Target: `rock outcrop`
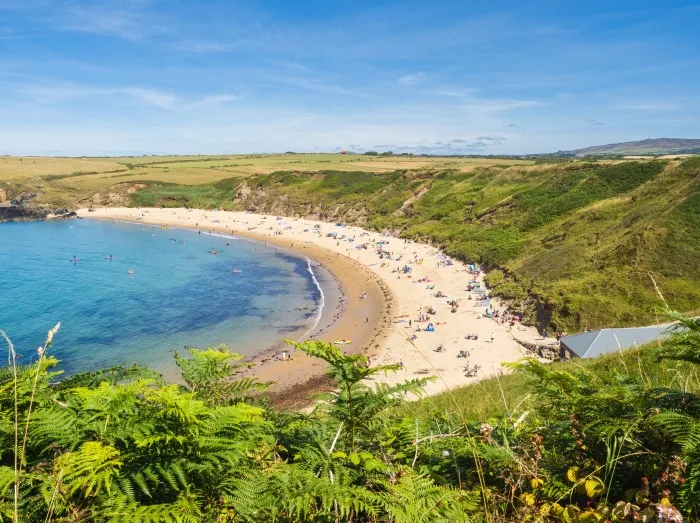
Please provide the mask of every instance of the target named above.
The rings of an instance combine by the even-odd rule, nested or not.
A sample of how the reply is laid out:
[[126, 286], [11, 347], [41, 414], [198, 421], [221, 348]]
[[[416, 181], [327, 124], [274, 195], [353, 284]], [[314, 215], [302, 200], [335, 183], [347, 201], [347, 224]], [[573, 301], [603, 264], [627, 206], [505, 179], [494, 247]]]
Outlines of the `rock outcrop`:
[[65, 208], [59, 208], [55, 209], [42, 207], [30, 206], [23, 204], [16, 205], [13, 204], [9, 205], [0, 206], [0, 222], [7, 221], [33, 221], [60, 218], [70, 218], [78, 216], [75, 212]]
[[561, 359], [560, 349], [559, 345], [530, 343], [525, 341], [514, 338], [516, 342], [527, 349], [531, 355], [535, 355], [541, 358], [553, 361], [559, 361]]
[[11, 201], [11, 204], [16, 206], [23, 205], [37, 198], [41, 195], [38, 193], [22, 193]]
[[80, 206], [92, 206], [94, 205], [102, 207], [125, 206], [129, 204], [131, 194], [146, 187], [146, 184], [130, 182], [126, 182], [113, 185], [104, 192], [95, 194], [89, 198], [81, 201]]

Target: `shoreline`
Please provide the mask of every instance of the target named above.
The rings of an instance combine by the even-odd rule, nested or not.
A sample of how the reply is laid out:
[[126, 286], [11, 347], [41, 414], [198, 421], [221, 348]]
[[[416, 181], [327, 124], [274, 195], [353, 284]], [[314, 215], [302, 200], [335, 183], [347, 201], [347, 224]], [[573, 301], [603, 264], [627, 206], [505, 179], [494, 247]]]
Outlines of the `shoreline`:
[[[311, 266], [316, 261], [331, 280], [338, 299], [326, 301], [315, 326], [310, 329], [305, 324], [286, 338], [297, 341], [321, 339], [326, 342], [341, 339], [350, 339], [354, 343], [340, 346], [347, 353], [370, 353], [388, 322], [391, 311], [385, 304], [388, 291], [376, 277], [355, 261], [323, 248], [277, 235], [268, 235], [246, 230], [233, 230], [215, 223], [200, 227], [185, 223], [170, 222], [167, 227], [175, 229], [201, 230], [202, 234], [215, 234], [280, 248], [293, 256], [307, 260]], [[245, 356], [242, 362], [254, 364], [251, 369], [240, 371], [239, 376], [255, 377], [261, 382], [275, 382], [267, 389], [272, 401], [277, 407], [292, 408], [308, 405], [314, 394], [331, 390], [333, 385], [325, 375], [326, 363], [289, 348], [284, 339], [271, 347], [262, 348], [254, 356]], [[166, 224], [159, 220], [137, 220], [135, 216], [95, 216], [96, 213], [83, 214], [81, 209], [77, 211], [80, 218], [148, 225], [156, 227]], [[285, 349], [293, 355], [290, 361], [274, 361], [274, 355]], [[360, 287], [357, 275], [364, 273], [366, 285]], [[362, 292], [367, 292], [367, 298], [360, 303], [359, 297]], [[368, 319], [360, 326], [359, 318]]]
[[[310, 337], [330, 342], [339, 339], [351, 339], [354, 343], [340, 346], [354, 353], [361, 351], [370, 357], [372, 365], [400, 364], [402, 371], [376, 378], [382, 382], [391, 385], [405, 380], [431, 376], [440, 378], [427, 384], [425, 393], [431, 395], [509, 371], [503, 364], [519, 360], [527, 353], [521, 342], [534, 342], [543, 340], [534, 327], [521, 326], [516, 318], [502, 316], [508, 305], [489, 296], [483, 284], [483, 274], [462, 262], [451, 259], [432, 246], [389, 236], [355, 227], [304, 219], [228, 211], [208, 211], [180, 208], [101, 208], [91, 211], [79, 209], [79, 217], [130, 221], [219, 232], [271, 243], [318, 261], [334, 275], [345, 289], [346, 308], [337, 303], [329, 329], [321, 328]], [[290, 406], [299, 404], [298, 397], [331, 387], [323, 375], [322, 362], [295, 353], [292, 362], [264, 361], [252, 373], [262, 381], [275, 380], [277, 384], [272, 391], [274, 401]], [[362, 292], [368, 292], [366, 301], [359, 298]]]

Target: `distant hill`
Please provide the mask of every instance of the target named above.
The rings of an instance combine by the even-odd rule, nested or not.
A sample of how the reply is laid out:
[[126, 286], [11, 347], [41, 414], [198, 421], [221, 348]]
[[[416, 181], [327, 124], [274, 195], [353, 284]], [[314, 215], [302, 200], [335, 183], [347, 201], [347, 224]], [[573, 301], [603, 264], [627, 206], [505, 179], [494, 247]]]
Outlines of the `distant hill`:
[[568, 151], [564, 151], [565, 154], [572, 154], [577, 156], [598, 155], [653, 155], [676, 154], [700, 154], [700, 139], [662, 138], [650, 139], [589, 147]]

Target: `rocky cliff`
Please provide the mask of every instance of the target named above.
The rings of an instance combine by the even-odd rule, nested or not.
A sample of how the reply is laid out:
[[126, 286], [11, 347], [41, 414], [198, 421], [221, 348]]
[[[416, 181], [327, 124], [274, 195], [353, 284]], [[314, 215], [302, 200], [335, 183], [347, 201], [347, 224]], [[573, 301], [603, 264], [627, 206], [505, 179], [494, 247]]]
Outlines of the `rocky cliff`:
[[31, 221], [58, 218], [69, 218], [77, 216], [76, 213], [66, 208], [53, 208], [42, 205], [33, 204], [29, 203], [40, 195], [35, 193], [21, 194], [15, 198], [8, 202], [6, 192], [3, 190], [0, 194], [0, 222], [7, 221]]
[[0, 222], [7, 221], [30, 221], [60, 218], [68, 218], [77, 217], [76, 213], [65, 208], [59, 209], [54, 209], [30, 206], [22, 204], [18, 205], [0, 206]]

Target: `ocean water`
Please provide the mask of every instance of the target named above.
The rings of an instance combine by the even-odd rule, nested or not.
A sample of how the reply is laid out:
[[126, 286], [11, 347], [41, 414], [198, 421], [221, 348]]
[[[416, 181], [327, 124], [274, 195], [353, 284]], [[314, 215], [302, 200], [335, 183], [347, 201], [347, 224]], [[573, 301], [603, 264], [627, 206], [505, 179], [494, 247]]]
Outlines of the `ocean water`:
[[[235, 239], [182, 229], [163, 229], [142, 224], [115, 223], [92, 220], [70, 220], [24, 223], [0, 223], [0, 326], [11, 338], [24, 363], [36, 357], [36, 350], [44, 341], [47, 331], [58, 322], [63, 323], [49, 352], [61, 360], [61, 368], [68, 373], [97, 369], [119, 364], [140, 363], [160, 371], [170, 378], [177, 375], [172, 353], [189, 345], [204, 347], [226, 343], [233, 351], [249, 356], [278, 344], [288, 337], [299, 337], [317, 322], [323, 299], [322, 288], [307, 259], [277, 248], [241, 238]], [[221, 253], [210, 255], [212, 247]]]

